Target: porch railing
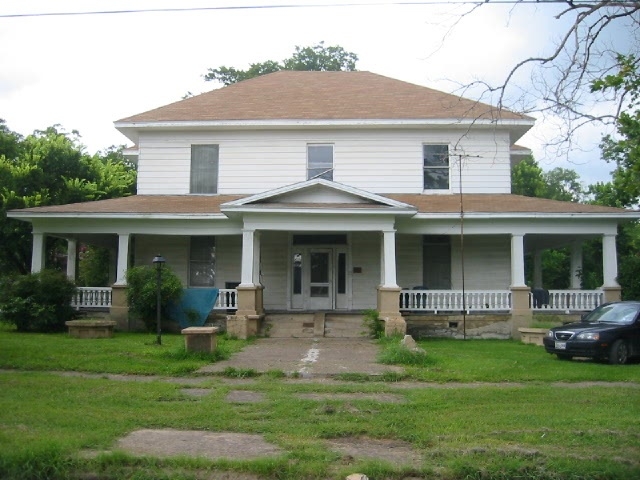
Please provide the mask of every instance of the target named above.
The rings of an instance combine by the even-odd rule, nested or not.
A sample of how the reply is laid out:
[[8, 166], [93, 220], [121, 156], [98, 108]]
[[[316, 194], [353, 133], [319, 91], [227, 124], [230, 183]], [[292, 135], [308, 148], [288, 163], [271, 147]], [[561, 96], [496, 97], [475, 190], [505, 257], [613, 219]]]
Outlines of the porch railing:
[[601, 290], [548, 290], [549, 294], [548, 303], [540, 302], [539, 297], [536, 302], [532, 293], [530, 296], [530, 304], [534, 311], [553, 311], [557, 312], [574, 311], [589, 311], [604, 303], [604, 292]]
[[466, 290], [463, 295], [463, 290], [402, 290], [400, 294], [400, 310], [421, 311], [431, 311], [435, 312], [442, 311], [459, 311], [466, 310], [467, 312], [476, 311], [507, 311], [511, 310], [511, 292], [508, 290]]
[[[112, 302], [112, 291], [111, 287], [78, 287], [71, 301], [71, 306], [76, 309], [110, 309]], [[237, 291], [234, 289], [220, 289], [218, 297], [213, 309], [237, 309]]]
[[219, 292], [214, 309], [237, 309], [237, 289], [219, 289]]
[[76, 309], [107, 309], [111, 307], [112, 299], [112, 291], [111, 287], [78, 287], [71, 301], [71, 306]]

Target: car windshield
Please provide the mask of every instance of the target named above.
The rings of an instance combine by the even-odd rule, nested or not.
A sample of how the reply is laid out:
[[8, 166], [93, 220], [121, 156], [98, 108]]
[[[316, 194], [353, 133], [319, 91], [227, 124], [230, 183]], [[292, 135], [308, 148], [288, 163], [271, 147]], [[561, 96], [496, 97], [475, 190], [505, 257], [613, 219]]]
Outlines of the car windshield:
[[604, 305], [597, 308], [585, 316], [583, 321], [591, 323], [605, 323], [628, 324], [632, 324], [640, 309], [640, 304], [613, 303], [615, 304]]

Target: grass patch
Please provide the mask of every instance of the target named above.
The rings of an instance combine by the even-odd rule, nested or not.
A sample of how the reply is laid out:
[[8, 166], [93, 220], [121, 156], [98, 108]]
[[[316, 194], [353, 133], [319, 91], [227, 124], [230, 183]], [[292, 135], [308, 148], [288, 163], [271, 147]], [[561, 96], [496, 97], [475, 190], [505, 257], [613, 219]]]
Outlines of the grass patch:
[[[206, 379], [207, 396], [195, 397], [184, 392], [185, 384], [161, 381], [163, 375], [189, 374], [202, 365], [228, 356], [248, 342], [220, 337], [218, 357], [185, 352], [182, 335], [163, 335], [163, 346], [154, 345], [154, 335], [118, 334], [112, 339], [74, 340], [64, 334], [22, 334], [0, 327], [0, 367], [11, 370], [0, 371], [0, 477], [4, 480], [97, 478], [115, 480], [132, 478], [177, 480], [215, 478], [220, 471], [229, 475], [255, 475], [264, 480], [323, 480], [343, 478], [357, 470], [375, 479], [431, 478], [435, 480], [504, 479], [557, 480], [561, 479], [626, 480], [640, 478], [640, 388], [640, 363], [617, 367], [595, 362], [560, 362], [541, 348], [512, 341], [476, 340], [425, 340], [417, 343], [427, 355], [401, 351], [398, 339], [381, 339], [381, 353], [406, 371], [375, 376], [346, 373], [339, 378], [348, 382], [292, 382], [280, 371], [266, 372], [250, 383], [234, 385], [217, 375]], [[254, 460], [135, 457], [113, 450], [118, 439], [135, 430], [148, 428], [260, 434], [286, 452], [281, 456]], [[331, 450], [325, 441], [345, 437], [355, 446], [371, 440], [407, 443], [418, 455], [419, 465], [396, 464]], [[158, 374], [157, 378], [144, 382], [52, 374], [50, 370], [76, 370], [88, 372]], [[257, 403], [229, 403], [226, 396], [235, 388], [259, 392], [263, 400]], [[627, 382], [628, 386], [560, 387], [554, 383], [593, 380]], [[456, 385], [393, 384], [406, 378], [436, 382], [502, 382], [498, 384]], [[252, 378], [258, 373], [251, 369], [227, 369], [223, 374], [233, 378]], [[399, 399], [394, 402], [377, 401], [384, 395]], [[318, 399], [303, 397], [303, 393], [320, 393]], [[86, 450], [99, 453], [88, 457]]]
[[46, 370], [75, 371], [99, 373], [157, 375], [185, 375], [193, 372], [205, 365], [227, 358], [247, 345], [248, 341], [227, 338], [225, 334], [217, 337], [217, 350], [211, 354], [190, 353], [185, 351], [183, 335], [177, 334], [162, 334], [162, 345], [155, 344], [155, 335], [150, 333], [115, 333], [113, 338], [99, 339], [83, 339], [73, 338], [65, 333], [52, 334], [18, 333], [14, 328], [0, 323], [0, 368], [31, 370]]
[[249, 378], [258, 377], [259, 373], [254, 369], [244, 368], [226, 367], [222, 372], [223, 376], [231, 378]]
[[[230, 388], [220, 378], [212, 378], [212, 394], [193, 400], [181, 393], [182, 386], [166, 382], [127, 382], [96, 378], [67, 377], [35, 372], [7, 371], [0, 373], [0, 444], [0, 479], [48, 478], [52, 480], [72, 478], [155, 478], [178, 479], [215, 478], [210, 472], [223, 471], [258, 475], [261, 479], [336, 479], [358, 470], [372, 478], [399, 479], [410, 477], [453, 480], [474, 478], [581, 479], [636, 479], [640, 474], [638, 387], [562, 389], [552, 385], [538, 385], [462, 388], [395, 387], [391, 384], [301, 384], [275, 379], [251, 383], [251, 390], [263, 393], [266, 401], [255, 404], [231, 404], [224, 400]], [[127, 433], [142, 428], [162, 428], [224, 432], [258, 433], [287, 452], [281, 456], [256, 460], [210, 460], [181, 458], [137, 458], [114, 451], [89, 458], [82, 454], [83, 450], [108, 451]], [[422, 460], [419, 465], [395, 465], [378, 460], [336, 453], [325, 444], [325, 439], [352, 438], [355, 446], [361, 438], [407, 442]], [[376, 402], [371, 393], [392, 393], [405, 399], [400, 403]], [[298, 393], [336, 394], [331, 400], [300, 399]], [[342, 400], [337, 394], [367, 392], [367, 397]]]
[[434, 365], [436, 361], [434, 357], [428, 356], [425, 350], [421, 348], [414, 350], [408, 348], [401, 344], [401, 340], [399, 336], [394, 336], [381, 339], [382, 350], [378, 357], [378, 361], [383, 364], [426, 367]]
[[[428, 339], [418, 341], [418, 346], [426, 351], [426, 357], [423, 364], [396, 363], [405, 366], [405, 374], [413, 380], [435, 382], [582, 382], [586, 381], [621, 382], [640, 382], [640, 363], [637, 362], [617, 368], [607, 364], [589, 360], [560, 361], [553, 355], [547, 354], [542, 347], [522, 343], [514, 340], [473, 340]], [[381, 339], [382, 350], [380, 360], [387, 359], [400, 362], [413, 360], [403, 358], [402, 353], [398, 354], [398, 345], [388, 339]]]

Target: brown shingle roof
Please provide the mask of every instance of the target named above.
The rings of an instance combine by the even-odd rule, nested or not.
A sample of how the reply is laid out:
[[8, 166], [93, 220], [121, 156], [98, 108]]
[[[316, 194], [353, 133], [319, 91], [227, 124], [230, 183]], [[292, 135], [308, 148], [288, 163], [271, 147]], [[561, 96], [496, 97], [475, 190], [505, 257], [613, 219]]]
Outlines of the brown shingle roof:
[[[217, 195], [209, 196], [187, 195], [136, 195], [128, 197], [90, 202], [30, 208], [12, 211], [21, 214], [35, 213], [68, 214], [160, 214], [174, 215], [201, 214], [218, 214], [222, 204], [245, 197], [247, 195]], [[604, 214], [638, 213], [615, 208], [505, 194], [464, 194], [463, 199], [464, 210], [468, 213], [548, 213], [571, 214], [581, 213]], [[454, 214], [460, 211], [460, 195], [389, 194], [384, 196], [416, 207], [419, 213], [433, 213]], [[358, 208], [358, 204], [323, 204], [314, 206], [318, 208]], [[270, 202], [269, 207], [274, 208], [294, 205], [280, 205]], [[295, 207], [304, 208], [297, 203]], [[306, 204], [304, 207], [314, 208]]]
[[368, 72], [321, 72], [281, 71], [241, 82], [142, 113], [121, 119], [116, 122], [212, 121], [249, 120], [329, 120], [382, 119], [392, 120], [407, 119], [493, 119], [534, 120], [528, 117], [505, 110], [499, 111], [492, 106], [435, 90]]
[[[464, 194], [462, 200], [465, 213], [564, 213], [568, 214], [577, 213], [625, 213], [624, 209], [577, 203], [560, 201], [509, 194]], [[395, 200], [413, 205], [417, 208], [419, 213], [456, 213], [460, 211], [460, 195], [455, 194], [451, 195], [390, 194], [386, 196]]]
[[220, 213], [220, 205], [244, 197], [244, 195], [136, 195], [127, 197], [80, 203], [29, 208], [13, 211], [22, 212], [70, 214], [211, 214]]

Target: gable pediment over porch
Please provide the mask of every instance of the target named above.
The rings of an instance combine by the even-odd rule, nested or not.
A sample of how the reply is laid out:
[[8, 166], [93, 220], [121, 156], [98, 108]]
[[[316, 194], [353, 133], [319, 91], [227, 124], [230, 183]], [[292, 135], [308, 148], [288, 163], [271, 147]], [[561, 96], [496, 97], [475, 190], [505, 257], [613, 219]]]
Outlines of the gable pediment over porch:
[[418, 210], [412, 205], [350, 186], [322, 179], [315, 179], [286, 186], [226, 203], [221, 206], [221, 211], [226, 214], [237, 212], [260, 211], [260, 210], [271, 211], [305, 210], [309, 212], [326, 211], [340, 212], [349, 211], [372, 211], [378, 213], [415, 214]]

